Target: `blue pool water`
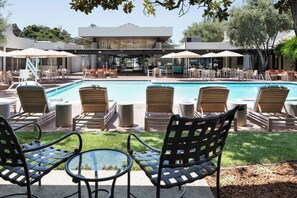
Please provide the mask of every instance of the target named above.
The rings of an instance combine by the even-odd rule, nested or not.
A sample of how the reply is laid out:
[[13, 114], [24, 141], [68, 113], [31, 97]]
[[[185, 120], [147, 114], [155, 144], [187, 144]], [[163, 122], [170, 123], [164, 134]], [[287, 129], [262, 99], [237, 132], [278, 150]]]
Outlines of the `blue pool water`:
[[[154, 83], [146, 81], [82, 81], [77, 83], [61, 88], [48, 92], [48, 97], [55, 97], [62, 98], [71, 102], [79, 102], [80, 100], [78, 91], [80, 87], [92, 85], [98, 85], [102, 86], [107, 87], [109, 97], [121, 102], [145, 102], [145, 90], [148, 85], [161, 85], [170, 86], [174, 87], [175, 92], [174, 95], [174, 102], [188, 101], [198, 97], [198, 91], [200, 87], [210, 85], [222, 85], [228, 87], [230, 91], [228, 100], [231, 101], [245, 99], [255, 99], [257, 94], [258, 88], [264, 85], [271, 85], [269, 84], [244, 82], [242, 83], [219, 83], [215, 82], [201, 83], [200, 82], [196, 83]], [[288, 87], [290, 90], [289, 94], [288, 99], [297, 99], [297, 84], [291, 83], [271, 83], [274, 85], [280, 85]]]

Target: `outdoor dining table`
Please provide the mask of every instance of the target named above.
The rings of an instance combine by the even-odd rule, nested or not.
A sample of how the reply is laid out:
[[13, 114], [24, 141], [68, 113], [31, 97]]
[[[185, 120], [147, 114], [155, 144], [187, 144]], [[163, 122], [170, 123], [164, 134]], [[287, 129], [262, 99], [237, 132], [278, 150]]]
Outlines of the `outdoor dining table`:
[[[81, 197], [81, 181], [85, 182], [87, 189], [88, 193], [88, 197], [91, 198], [94, 193], [96, 198], [99, 192], [107, 193], [109, 195], [106, 197], [114, 197], [114, 191], [116, 180], [119, 177], [127, 173], [128, 173], [127, 188], [127, 197], [130, 197], [130, 172], [133, 162], [132, 158], [127, 154], [121, 151], [112, 149], [96, 149], [83, 152], [71, 158], [67, 161], [65, 169], [67, 174], [73, 178], [73, 182], [78, 183], [78, 191], [71, 195], [66, 197], [69, 197], [78, 193], [78, 197]], [[98, 183], [103, 181], [107, 181], [109, 180], [113, 180], [111, 190], [104, 189], [98, 188]], [[95, 188], [92, 192], [89, 182], [95, 182]]]

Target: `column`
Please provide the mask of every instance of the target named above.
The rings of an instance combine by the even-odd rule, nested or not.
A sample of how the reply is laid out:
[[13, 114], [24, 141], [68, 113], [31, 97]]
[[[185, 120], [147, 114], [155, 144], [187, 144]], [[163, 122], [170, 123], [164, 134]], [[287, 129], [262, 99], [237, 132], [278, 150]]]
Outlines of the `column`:
[[[96, 69], [97, 67], [97, 61], [98, 57], [97, 54], [93, 54], [89, 57], [91, 57], [91, 67], [89, 68]], [[98, 46], [95, 38], [93, 38], [93, 42], [91, 44], [91, 49], [98, 49]]]

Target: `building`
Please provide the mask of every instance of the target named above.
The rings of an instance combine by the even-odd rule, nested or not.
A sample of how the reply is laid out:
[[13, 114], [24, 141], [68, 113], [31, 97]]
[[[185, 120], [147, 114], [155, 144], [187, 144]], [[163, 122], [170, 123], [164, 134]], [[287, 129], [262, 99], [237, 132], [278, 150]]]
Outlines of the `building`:
[[[186, 63], [184, 59], [162, 59], [161, 56], [174, 52], [179, 52], [188, 50], [202, 55], [209, 52], [218, 52], [228, 50], [250, 55], [253, 68], [257, 70], [260, 60], [255, 49], [244, 49], [240, 47], [233, 47], [227, 39], [222, 42], [203, 42], [197, 37], [186, 38], [186, 42], [178, 46], [170, 44], [170, 39], [173, 33], [173, 27], [140, 27], [130, 23], [117, 27], [99, 27], [95, 26], [78, 28], [78, 32], [79, 36], [91, 42], [91, 46], [84, 46], [61, 42], [37, 41], [29, 39], [16, 37], [13, 33], [11, 28], [7, 30], [8, 44], [4, 47], [4, 51], [10, 51], [18, 49], [23, 49], [31, 47], [43, 49], [64, 50], [78, 55], [77, 57], [64, 59], [59, 58], [54, 60], [42, 59], [41, 65], [47, 65], [52, 64], [57, 65], [57, 68], [66, 68], [73, 72], [80, 72], [84, 69], [109, 68], [117, 68], [119, 73], [137, 73], [141, 75], [146, 73], [147, 69], [170, 64], [178, 65], [182, 68]], [[224, 67], [243, 68], [243, 57], [232, 57], [227, 58], [200, 58], [190, 59], [190, 67], [210, 68], [216, 65], [218, 69]], [[25, 66], [25, 60], [10, 58], [4, 58], [1, 65], [2, 70], [13, 70], [21, 68]], [[272, 54], [270, 62], [270, 68], [277, 69], [292, 69], [290, 61], [282, 57], [277, 57]], [[288, 38], [294, 35], [294, 31], [287, 31], [279, 34], [275, 43], [281, 42], [283, 38]]]

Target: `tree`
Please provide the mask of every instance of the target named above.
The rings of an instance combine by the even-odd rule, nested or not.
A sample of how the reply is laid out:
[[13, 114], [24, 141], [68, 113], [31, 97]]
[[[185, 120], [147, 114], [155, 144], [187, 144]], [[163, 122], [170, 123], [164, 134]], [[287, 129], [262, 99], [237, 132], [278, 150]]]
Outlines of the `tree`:
[[61, 27], [57, 28], [50, 28], [45, 26], [39, 25], [29, 25], [24, 28], [20, 36], [22, 37], [29, 38], [39, 41], [50, 41], [55, 42], [59, 41], [68, 42], [72, 41], [71, 35], [65, 30]]
[[[286, 57], [291, 60], [291, 69], [293, 69], [294, 64], [295, 66], [295, 71], [297, 68], [296, 64], [297, 54], [297, 38], [296, 36], [289, 39], [287, 39], [277, 45], [274, 50], [274, 53], [279, 56], [283, 56]], [[295, 61], [295, 65], [294, 63]]]
[[296, 0], [276, 0], [274, 5], [277, 10], [278, 8], [280, 13], [287, 12], [290, 10], [293, 18], [294, 25], [295, 35], [297, 35], [297, 4]]
[[[2, 46], [7, 42], [5, 32], [8, 27], [8, 23], [6, 18], [4, 18], [0, 13], [0, 46]], [[6, 3], [6, 0], [0, 0], [0, 9], [5, 7]]]
[[[228, 10], [232, 4], [234, 0], [150, 0], [143, 0], [144, 13], [150, 15], [155, 15], [156, 10], [155, 7], [158, 6], [164, 7], [165, 9], [170, 10], [179, 9], [179, 15], [185, 15], [192, 5], [193, 8], [195, 6], [199, 8], [202, 7], [204, 8], [204, 12], [203, 16], [208, 16], [218, 18], [220, 22], [223, 20], [227, 20], [229, 15]], [[91, 13], [94, 8], [101, 7], [105, 10], [107, 9], [112, 10], [118, 10], [121, 5], [125, 13], [131, 13], [134, 7], [132, 0], [77, 0], [71, 0], [70, 7], [76, 11], [78, 10], [87, 14]], [[275, 8], [278, 9], [281, 13], [285, 11], [291, 10], [292, 16], [293, 17], [295, 34], [297, 35], [297, 5], [296, 0], [273, 0], [275, 3]]]
[[20, 37], [20, 36], [22, 32], [17, 25], [18, 24], [13, 23], [15, 24], [12, 24], [12, 29], [15, 36]]
[[276, 37], [279, 31], [289, 30], [292, 26], [292, 21], [290, 18], [291, 16], [287, 14], [279, 14], [277, 10], [273, 6], [270, 0], [250, 0], [246, 5], [241, 8], [234, 8], [230, 13], [230, 19], [227, 26], [227, 32], [230, 39], [231, 44], [237, 46], [241, 46], [247, 48], [256, 48], [256, 49], [261, 61], [260, 70], [264, 71], [267, 67], [271, 52], [271, 49], [273, 49]]
[[205, 20], [202, 22], [198, 23], [194, 23], [190, 26], [184, 31], [183, 32], [183, 38], [181, 42], [185, 41], [185, 38], [194, 36], [202, 38], [201, 39], [201, 41], [206, 42], [220, 42], [224, 40], [224, 33], [225, 27], [219, 22], [217, 21]]
[[[179, 15], [183, 15], [187, 13], [190, 6], [204, 7], [204, 16], [208, 16], [218, 18], [221, 20], [226, 20], [228, 16], [228, 6], [229, 8], [234, 0], [194, 0], [196, 1], [190, 0], [154, 0], [143, 0], [144, 13], [150, 15], [155, 15], [156, 9], [155, 7], [158, 6], [164, 7], [165, 9], [170, 10], [179, 9]], [[93, 1], [85, 0], [71, 0], [70, 7], [76, 11], [78, 10], [87, 14], [91, 13], [93, 9], [97, 8], [99, 6], [106, 10], [118, 10], [121, 5], [125, 13], [131, 13], [134, 7], [135, 7], [132, 0], [91, 0]]]
[[296, 36], [289, 39], [285, 40], [277, 45], [274, 50], [275, 54], [279, 56], [283, 56], [288, 58], [291, 59], [297, 59], [297, 38]]

